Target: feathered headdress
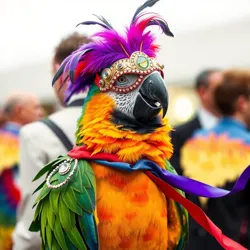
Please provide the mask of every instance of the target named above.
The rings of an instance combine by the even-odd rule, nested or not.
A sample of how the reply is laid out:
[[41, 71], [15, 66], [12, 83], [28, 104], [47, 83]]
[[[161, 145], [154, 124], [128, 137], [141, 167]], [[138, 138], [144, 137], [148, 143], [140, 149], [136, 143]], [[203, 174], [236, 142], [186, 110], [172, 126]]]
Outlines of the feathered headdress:
[[97, 73], [101, 72], [102, 69], [110, 67], [113, 63], [123, 58], [129, 58], [132, 53], [136, 51], [144, 52], [148, 57], [155, 57], [158, 50], [159, 46], [155, 44], [155, 36], [149, 31], [146, 32], [146, 28], [153, 25], [159, 26], [166, 36], [174, 36], [170, 30], [166, 21], [157, 14], [153, 13], [141, 13], [146, 7], [151, 7], [160, 0], [147, 0], [144, 4], [137, 9], [128, 28], [126, 30], [125, 34], [120, 35], [104, 17], [100, 16], [96, 16], [100, 21], [86, 21], [77, 25], [100, 25], [104, 30], [93, 35], [92, 38], [92, 42], [83, 45], [63, 61], [60, 68], [53, 79], [53, 84], [63, 74], [63, 83], [68, 82], [68, 88], [66, 97], [66, 101], [74, 94], [83, 91], [93, 83]]

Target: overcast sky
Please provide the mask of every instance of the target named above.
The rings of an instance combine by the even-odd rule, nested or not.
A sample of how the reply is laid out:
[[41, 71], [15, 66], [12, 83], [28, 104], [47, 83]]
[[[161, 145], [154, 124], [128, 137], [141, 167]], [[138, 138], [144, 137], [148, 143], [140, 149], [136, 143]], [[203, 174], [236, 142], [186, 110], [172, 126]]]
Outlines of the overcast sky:
[[[100, 14], [104, 16], [117, 27], [121, 28], [130, 22], [135, 10], [144, 0], [74, 0], [67, 1], [63, 0], [0, 0], [0, 71], [4, 71], [22, 64], [36, 62], [50, 58], [54, 47], [62, 37], [72, 31], [90, 34], [96, 28], [90, 27], [81, 27], [75, 28], [76, 24], [82, 21], [94, 19], [91, 14]], [[172, 31], [177, 35], [184, 32], [201, 28], [205, 26], [210, 26], [242, 18], [250, 14], [250, 0], [165, 0], [161, 0], [150, 10], [160, 13], [168, 22]]]

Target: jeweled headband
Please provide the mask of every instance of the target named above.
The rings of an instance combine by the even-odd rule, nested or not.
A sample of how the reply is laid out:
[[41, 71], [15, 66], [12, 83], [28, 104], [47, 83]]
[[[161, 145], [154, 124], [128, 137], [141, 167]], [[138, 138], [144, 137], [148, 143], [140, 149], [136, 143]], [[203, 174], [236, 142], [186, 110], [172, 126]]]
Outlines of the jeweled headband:
[[[158, 71], [163, 75], [162, 71], [164, 67], [153, 58], [149, 57], [144, 53], [139, 51], [135, 51], [129, 58], [119, 60], [112, 64], [111, 68], [106, 68], [102, 71], [100, 77], [98, 74], [95, 81], [98, 86], [102, 92], [112, 91], [122, 93], [126, 93], [131, 91], [137, 88], [143, 81], [146, 76], [154, 71]], [[133, 74], [138, 75], [137, 80], [133, 84], [128, 87], [115, 86], [115, 83], [118, 78], [127, 74]]]

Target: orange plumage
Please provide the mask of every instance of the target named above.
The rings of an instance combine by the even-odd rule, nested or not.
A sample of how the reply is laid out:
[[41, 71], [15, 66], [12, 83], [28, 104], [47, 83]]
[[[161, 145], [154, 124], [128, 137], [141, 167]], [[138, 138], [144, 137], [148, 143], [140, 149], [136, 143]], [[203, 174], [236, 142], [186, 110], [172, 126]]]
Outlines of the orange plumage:
[[140, 158], [146, 158], [153, 161], [163, 167], [165, 166], [165, 160], [171, 157], [173, 150], [169, 135], [171, 128], [168, 124], [167, 118], [162, 120], [163, 126], [157, 129], [153, 132], [149, 134], [138, 134], [134, 131], [128, 130], [123, 130], [116, 126], [110, 121], [112, 112], [115, 108], [113, 100], [105, 94], [100, 93], [94, 96], [87, 103], [84, 110], [84, 115], [80, 120], [79, 125], [80, 129], [77, 134], [80, 144], [84, 144], [95, 154], [101, 152], [110, 153], [118, 155], [121, 160], [126, 162], [133, 163], [137, 162]]
[[[97, 190], [97, 215], [100, 249], [150, 249], [171, 249], [178, 243], [180, 232], [180, 225], [177, 213], [171, 200], [167, 200], [165, 196], [149, 178], [143, 172], [130, 173], [119, 171], [90, 162], [96, 176]], [[79, 142], [88, 146], [94, 153], [105, 152], [116, 154], [123, 161], [134, 163], [143, 158], [149, 159], [164, 167], [165, 163], [165, 159], [169, 159], [172, 153], [172, 146], [168, 134], [171, 128], [167, 124], [166, 118], [163, 122], [165, 126], [157, 129], [151, 134], [136, 134], [134, 131], [122, 130], [116, 127], [110, 120], [112, 112], [114, 108], [114, 104], [111, 98], [104, 94], [100, 93], [92, 97], [86, 104], [83, 117], [80, 120], [80, 129], [78, 133]]]

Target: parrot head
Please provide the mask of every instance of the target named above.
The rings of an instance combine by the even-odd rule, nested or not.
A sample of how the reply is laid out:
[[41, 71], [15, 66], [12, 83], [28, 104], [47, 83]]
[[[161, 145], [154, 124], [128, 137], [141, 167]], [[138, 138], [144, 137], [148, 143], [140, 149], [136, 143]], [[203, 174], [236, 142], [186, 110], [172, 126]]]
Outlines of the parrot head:
[[165, 116], [168, 106], [168, 95], [163, 76], [163, 66], [156, 59], [156, 54], [159, 48], [155, 43], [155, 37], [147, 28], [153, 25], [159, 26], [167, 36], [173, 36], [165, 20], [156, 14], [152, 13], [141, 13], [145, 8], [153, 6], [158, 0], [148, 0], [136, 10], [129, 27], [127, 27], [125, 34], [120, 35], [104, 17], [98, 16], [99, 21], [86, 21], [79, 24], [86, 25], [97, 25], [101, 26], [103, 30], [92, 36], [92, 42], [82, 46], [75, 52], [67, 58], [63, 62], [53, 81], [54, 83], [63, 73], [65, 81], [69, 85], [66, 100], [72, 95], [94, 85], [98, 87], [99, 92], [110, 97], [114, 103], [114, 107], [112, 115], [112, 121], [117, 124], [122, 125], [127, 128], [128, 124], [139, 123], [143, 123], [153, 127], [161, 126], [160, 116]]
[[107, 93], [114, 101], [116, 108], [113, 117], [117, 122], [121, 119], [124, 121], [127, 116], [130, 120], [134, 119], [138, 122], [145, 122], [149, 123], [155, 120], [155, 119], [161, 110], [164, 117], [168, 107], [168, 97], [167, 90], [165, 86], [162, 72], [163, 66], [158, 63], [155, 59], [150, 57], [141, 51], [135, 51], [127, 58], [121, 59], [117, 61], [108, 68], [105, 68], [98, 77], [96, 84], [100, 86], [100, 91]]

